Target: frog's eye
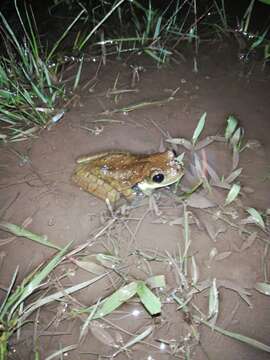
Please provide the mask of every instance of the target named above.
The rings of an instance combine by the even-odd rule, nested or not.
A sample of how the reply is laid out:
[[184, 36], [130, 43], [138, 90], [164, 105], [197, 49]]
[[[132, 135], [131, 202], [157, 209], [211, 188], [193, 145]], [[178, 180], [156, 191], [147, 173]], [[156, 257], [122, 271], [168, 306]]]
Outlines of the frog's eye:
[[164, 175], [162, 173], [158, 173], [152, 176], [152, 181], [156, 183], [161, 183], [164, 179]]

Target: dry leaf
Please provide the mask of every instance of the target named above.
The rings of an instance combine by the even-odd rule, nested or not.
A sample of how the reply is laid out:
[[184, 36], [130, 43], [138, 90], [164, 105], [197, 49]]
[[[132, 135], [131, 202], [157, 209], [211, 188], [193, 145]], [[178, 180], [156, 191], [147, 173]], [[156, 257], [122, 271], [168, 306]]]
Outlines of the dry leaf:
[[102, 343], [107, 346], [117, 348], [119, 347], [112, 336], [108, 331], [104, 329], [101, 323], [97, 321], [91, 321], [90, 324], [90, 328], [92, 333], [94, 337], [100, 341]]
[[215, 256], [215, 261], [220, 261], [225, 259], [231, 255], [233, 253], [230, 251], [224, 251], [226, 252], [219, 253], [219, 254]]
[[203, 195], [199, 193], [193, 193], [192, 195], [187, 198], [187, 205], [191, 207], [203, 209], [212, 207], [216, 207], [218, 205], [211, 201], [206, 197]]
[[254, 242], [255, 241], [257, 236], [257, 232], [253, 232], [253, 233], [248, 236], [248, 237], [243, 243], [240, 249], [240, 251], [243, 251], [252, 246]]

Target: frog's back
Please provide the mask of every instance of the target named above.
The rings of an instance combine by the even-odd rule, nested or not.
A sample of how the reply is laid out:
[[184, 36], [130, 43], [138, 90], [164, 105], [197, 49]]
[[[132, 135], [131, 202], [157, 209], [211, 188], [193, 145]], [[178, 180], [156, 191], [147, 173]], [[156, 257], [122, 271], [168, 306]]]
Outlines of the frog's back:
[[131, 181], [134, 169], [132, 165], [136, 157], [136, 156], [127, 152], [113, 152], [111, 153], [104, 153], [80, 157], [77, 161], [78, 164], [72, 176], [72, 181], [82, 188], [84, 190], [91, 193], [104, 200], [109, 199], [111, 203], [120, 200], [121, 193], [127, 200], [132, 200], [134, 194], [132, 187], [135, 183]]

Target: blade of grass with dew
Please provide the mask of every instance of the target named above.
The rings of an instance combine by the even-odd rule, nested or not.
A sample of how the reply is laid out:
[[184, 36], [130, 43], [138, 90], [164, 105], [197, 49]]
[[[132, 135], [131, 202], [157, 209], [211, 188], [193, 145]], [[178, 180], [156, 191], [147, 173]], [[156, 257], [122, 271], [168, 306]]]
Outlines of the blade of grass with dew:
[[254, 208], [248, 208], [246, 211], [249, 213], [254, 220], [261, 228], [265, 229], [265, 224], [263, 219], [259, 212]]
[[36, 242], [42, 245], [53, 248], [58, 250], [62, 249], [58, 246], [48, 241], [48, 239], [46, 235], [39, 235], [32, 232], [20, 226], [5, 221], [1, 221], [0, 224], [0, 228], [3, 230], [11, 233], [18, 237], [23, 237]]
[[244, 343], [260, 350], [262, 350], [270, 353], [270, 346], [267, 345], [254, 339], [241, 334], [229, 331], [221, 328], [206, 321], [202, 319], [197, 316], [194, 316], [195, 320], [199, 321], [213, 330], [214, 330], [224, 335]]
[[205, 120], [207, 115], [206, 111], [201, 117], [193, 134], [192, 138], [192, 142], [193, 146], [195, 145], [200, 135], [203, 130], [205, 125]]
[[239, 184], [233, 184], [226, 198], [225, 203], [224, 205], [226, 206], [233, 202], [236, 199], [240, 192], [241, 188]]
[[270, 284], [268, 283], [262, 282], [258, 282], [256, 283], [254, 288], [259, 292], [265, 295], [266, 295], [270, 296]]
[[150, 314], [153, 315], [159, 314], [161, 311], [161, 303], [159, 299], [146, 285], [143, 281], [138, 281], [137, 288], [137, 294], [145, 307]]
[[46, 266], [35, 275], [25, 287], [20, 297], [17, 301], [11, 308], [8, 315], [8, 318], [9, 322], [12, 317], [14, 312], [21, 303], [25, 300], [38, 288], [41, 283], [52, 271], [62, 260], [66, 251], [67, 251], [71, 244], [72, 243], [69, 243], [52, 258]]
[[225, 130], [225, 137], [226, 141], [230, 141], [229, 140], [233, 134], [236, 129], [238, 125], [238, 121], [234, 116], [230, 115], [227, 120], [227, 126]]

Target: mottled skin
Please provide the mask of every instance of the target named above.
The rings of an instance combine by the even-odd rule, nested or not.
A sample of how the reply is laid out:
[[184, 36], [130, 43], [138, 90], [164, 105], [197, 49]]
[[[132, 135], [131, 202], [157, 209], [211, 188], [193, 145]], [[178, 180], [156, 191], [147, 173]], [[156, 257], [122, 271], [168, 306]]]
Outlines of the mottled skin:
[[134, 199], [138, 190], [149, 196], [154, 189], [167, 186], [178, 181], [183, 175], [183, 168], [175, 159], [175, 154], [171, 151], [166, 151], [149, 155], [138, 155], [127, 152], [108, 152], [99, 154], [80, 157], [77, 161], [78, 164], [72, 176], [72, 180], [84, 190], [104, 200], [108, 199], [112, 203], [116, 202], [122, 196], [130, 201]]

